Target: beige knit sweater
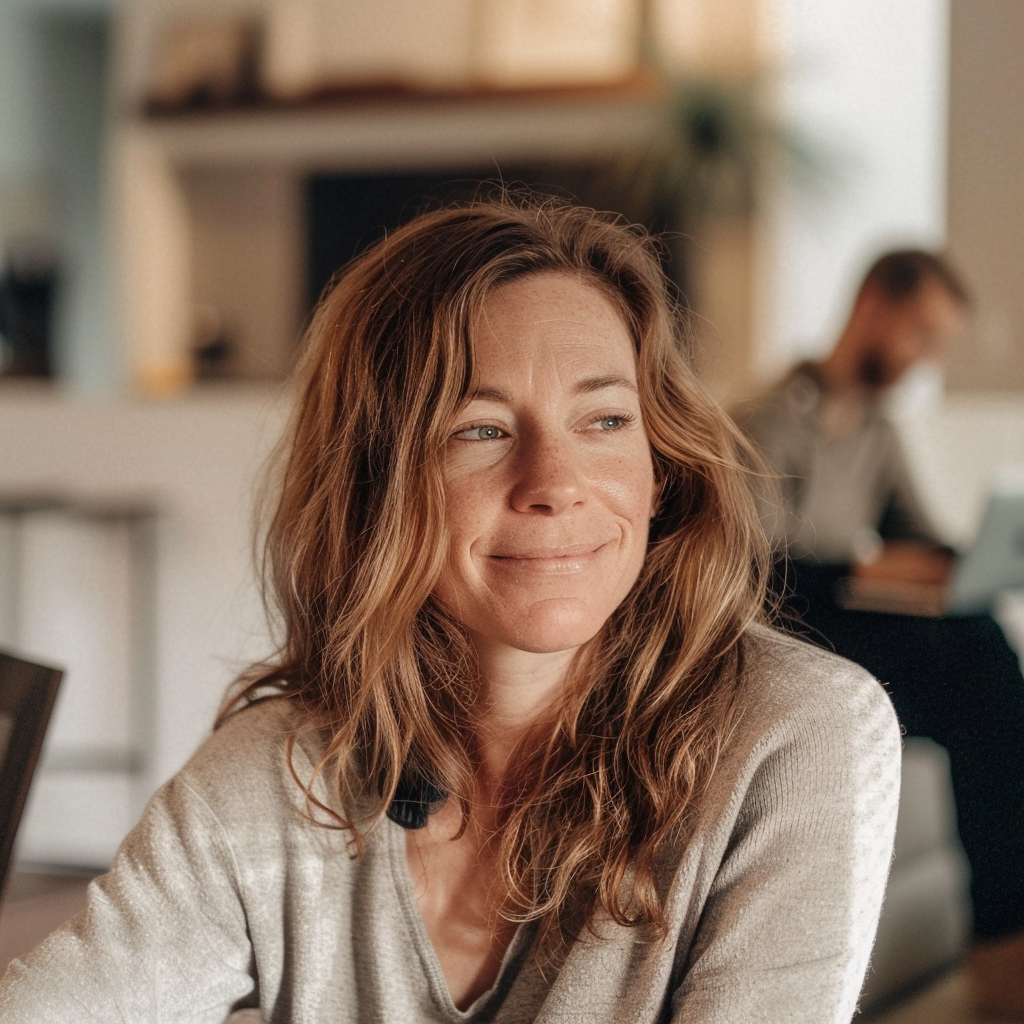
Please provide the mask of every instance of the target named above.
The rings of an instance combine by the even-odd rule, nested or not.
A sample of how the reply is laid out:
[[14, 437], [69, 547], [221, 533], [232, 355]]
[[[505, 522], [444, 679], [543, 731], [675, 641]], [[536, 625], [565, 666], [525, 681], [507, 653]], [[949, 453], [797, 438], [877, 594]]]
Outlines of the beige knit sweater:
[[[868, 960], [890, 859], [897, 803], [900, 737], [888, 699], [879, 684], [854, 665], [759, 628], [745, 640], [743, 710], [692, 835], [664, 858], [671, 933], [665, 942], [646, 941], [639, 931], [604, 922], [600, 937], [579, 940], [556, 975], [542, 976], [529, 957], [530, 929], [519, 930], [493, 988], [464, 1013], [454, 1007], [419, 913], [406, 868], [403, 830], [388, 821], [371, 836], [363, 859], [349, 857], [343, 835], [310, 824], [301, 816], [302, 799], [286, 767], [283, 746], [294, 721], [288, 706], [278, 701], [243, 711], [207, 741], [181, 772], [159, 791], [122, 847], [110, 872], [91, 886], [88, 908], [7, 971], [0, 985], [0, 1019], [7, 1024], [223, 1022], [233, 1008], [259, 1005], [264, 1021], [301, 1024], [433, 1024], [437, 1022], [675, 1022], [806, 1024], [850, 1021]], [[295, 764], [301, 773], [316, 751], [298, 750]]]

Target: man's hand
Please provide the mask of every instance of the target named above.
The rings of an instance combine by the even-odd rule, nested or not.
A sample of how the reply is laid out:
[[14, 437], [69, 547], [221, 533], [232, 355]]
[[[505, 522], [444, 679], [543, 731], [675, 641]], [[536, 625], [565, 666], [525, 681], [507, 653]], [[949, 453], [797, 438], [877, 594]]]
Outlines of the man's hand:
[[916, 541], [891, 541], [885, 543], [879, 552], [871, 560], [855, 564], [851, 571], [856, 578], [875, 581], [889, 581], [924, 584], [946, 584], [951, 574], [954, 558], [948, 551]]

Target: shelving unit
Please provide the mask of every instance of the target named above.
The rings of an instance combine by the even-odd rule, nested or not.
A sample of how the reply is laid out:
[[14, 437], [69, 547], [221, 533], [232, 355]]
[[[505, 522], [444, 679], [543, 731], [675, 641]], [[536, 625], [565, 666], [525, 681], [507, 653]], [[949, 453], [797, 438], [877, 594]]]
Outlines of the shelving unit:
[[665, 113], [655, 88], [634, 80], [618, 86], [575, 90], [361, 96], [312, 106], [238, 110], [170, 116], [133, 115], [120, 121], [115, 141], [123, 323], [130, 377], [146, 392], [172, 391], [188, 379], [192, 317], [199, 303], [225, 310], [242, 339], [238, 369], [241, 375], [279, 377], [288, 365], [301, 320], [305, 259], [302, 188], [310, 173], [436, 171], [491, 167], [496, 177], [511, 163], [602, 159], [646, 145], [664, 123]]

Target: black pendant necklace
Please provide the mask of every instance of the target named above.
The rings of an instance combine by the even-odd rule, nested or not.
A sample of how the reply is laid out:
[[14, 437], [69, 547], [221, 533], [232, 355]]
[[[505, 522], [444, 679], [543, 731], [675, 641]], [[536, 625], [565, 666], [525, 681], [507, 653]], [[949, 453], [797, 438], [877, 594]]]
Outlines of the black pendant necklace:
[[447, 801], [447, 794], [420, 777], [407, 775], [404, 771], [400, 777], [394, 798], [386, 811], [386, 816], [405, 829], [418, 830], [426, 826], [429, 815], [438, 810]]

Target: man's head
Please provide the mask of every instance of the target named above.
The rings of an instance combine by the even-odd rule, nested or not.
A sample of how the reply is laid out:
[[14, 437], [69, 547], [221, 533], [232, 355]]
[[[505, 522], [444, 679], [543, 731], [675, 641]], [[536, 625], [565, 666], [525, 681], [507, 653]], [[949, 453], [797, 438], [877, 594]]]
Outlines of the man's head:
[[924, 361], [937, 361], [944, 357], [951, 341], [961, 332], [970, 300], [965, 285], [942, 256], [923, 250], [909, 249], [889, 252], [878, 258], [868, 270], [856, 296], [847, 326], [837, 349], [842, 351], [850, 371], [858, 383], [873, 389], [886, 388], [896, 383], [909, 368]]

